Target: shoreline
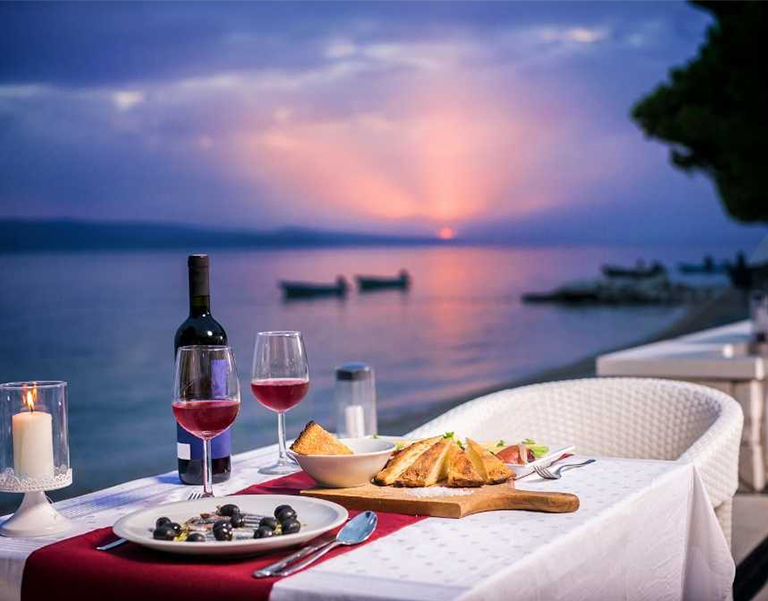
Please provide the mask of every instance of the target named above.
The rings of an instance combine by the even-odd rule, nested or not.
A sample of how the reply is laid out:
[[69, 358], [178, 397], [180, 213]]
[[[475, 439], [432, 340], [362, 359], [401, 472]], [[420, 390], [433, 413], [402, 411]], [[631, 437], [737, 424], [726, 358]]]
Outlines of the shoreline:
[[404, 418], [381, 421], [379, 427], [383, 435], [401, 435], [435, 418], [449, 410], [476, 398], [499, 391], [538, 383], [590, 377], [596, 376], [596, 359], [600, 355], [681, 336], [749, 318], [748, 293], [730, 288], [712, 300], [691, 306], [688, 312], [667, 328], [629, 344], [603, 350], [599, 352], [557, 367], [546, 369], [521, 378], [491, 385], [457, 397], [433, 404], [431, 408], [421, 413]]

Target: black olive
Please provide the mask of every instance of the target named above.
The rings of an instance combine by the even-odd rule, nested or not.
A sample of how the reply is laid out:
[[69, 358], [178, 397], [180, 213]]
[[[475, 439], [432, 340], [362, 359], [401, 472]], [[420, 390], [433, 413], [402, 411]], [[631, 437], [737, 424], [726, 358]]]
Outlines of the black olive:
[[276, 514], [277, 519], [282, 523], [283, 522], [295, 519], [297, 515], [294, 509], [288, 506], [287, 506]]
[[167, 525], [161, 527], [154, 530], [153, 534], [153, 538], [157, 540], [163, 540], [168, 541], [173, 540], [176, 536], [176, 532], [172, 528]]
[[186, 541], [189, 542], [205, 542], [206, 538], [205, 535], [199, 532], [193, 532], [188, 535]]
[[254, 538], [266, 538], [270, 537], [274, 535], [274, 530], [266, 526], [262, 526], [255, 530], [254, 534]]
[[181, 525], [175, 522], [171, 522], [167, 524], [163, 527], [171, 528], [177, 536], [181, 533], [183, 529]]
[[274, 513], [275, 518], [276, 518], [281, 521], [280, 515], [285, 511], [287, 511], [294, 512], [294, 516], [295, 515], [295, 511], [293, 509], [290, 505], [285, 504], [279, 506], [275, 508]]
[[237, 528], [243, 527], [245, 524], [245, 517], [241, 514], [234, 514], [230, 519], [230, 523], [232, 527]]
[[274, 518], [270, 517], [264, 517], [260, 520], [259, 525], [261, 527], [266, 527], [272, 530], [276, 529], [278, 525], [278, 520]]
[[289, 520], [281, 522], [282, 528], [282, 534], [291, 534], [299, 532], [301, 528], [300, 522], [294, 519]]
[[157, 519], [155, 527], [158, 529], [167, 524], [173, 523], [171, 519], [167, 517], [161, 517]]
[[226, 521], [221, 520], [215, 524], [213, 528], [213, 532], [214, 538], [218, 541], [227, 541], [232, 540], [233, 536], [233, 529], [230, 523]]
[[219, 507], [218, 512], [219, 515], [224, 516], [232, 517], [232, 516], [240, 514], [240, 510], [238, 506], [233, 504], [227, 504]]

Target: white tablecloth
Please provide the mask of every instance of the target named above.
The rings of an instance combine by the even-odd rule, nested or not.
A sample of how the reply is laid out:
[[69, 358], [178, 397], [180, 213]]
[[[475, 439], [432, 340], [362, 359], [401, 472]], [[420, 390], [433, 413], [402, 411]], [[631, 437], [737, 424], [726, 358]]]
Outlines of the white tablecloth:
[[[517, 511], [493, 512], [469, 516], [460, 520], [430, 518], [278, 582], [271, 593], [273, 601], [422, 599], [427, 600], [522, 599], [526, 601], [628, 599], [635, 600], [728, 599], [735, 571], [734, 562], [699, 477], [692, 465], [658, 461], [645, 461], [605, 458], [581, 470], [569, 472], [559, 481], [543, 481], [531, 476], [516, 483], [520, 489], [569, 491], [581, 497], [581, 508], [574, 514], [546, 514]], [[78, 522], [78, 529], [68, 536], [113, 524], [118, 517], [149, 505], [183, 499], [190, 491], [169, 474], [139, 480], [56, 504], [60, 511]], [[40, 539], [0, 539], [0, 600], [18, 601], [24, 564], [31, 551], [64, 537]], [[255, 471], [274, 457], [274, 446], [236, 456], [233, 478], [216, 491], [227, 494], [267, 479]]]

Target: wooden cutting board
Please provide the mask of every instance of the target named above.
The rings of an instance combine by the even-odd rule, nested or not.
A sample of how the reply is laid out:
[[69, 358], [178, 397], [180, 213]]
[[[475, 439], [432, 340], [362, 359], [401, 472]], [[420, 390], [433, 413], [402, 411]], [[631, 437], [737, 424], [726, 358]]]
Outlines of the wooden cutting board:
[[349, 509], [382, 511], [412, 515], [422, 515], [438, 517], [459, 518], [475, 513], [496, 510], [524, 510], [557, 513], [575, 512], [579, 507], [579, 497], [568, 493], [528, 491], [516, 490], [513, 482], [504, 484], [487, 485], [474, 489], [456, 489], [461, 491], [472, 490], [471, 494], [446, 496], [418, 497], [408, 492], [430, 489], [412, 489], [387, 486], [378, 486], [371, 483], [359, 487], [336, 489], [318, 487], [301, 491], [301, 494], [335, 502]]

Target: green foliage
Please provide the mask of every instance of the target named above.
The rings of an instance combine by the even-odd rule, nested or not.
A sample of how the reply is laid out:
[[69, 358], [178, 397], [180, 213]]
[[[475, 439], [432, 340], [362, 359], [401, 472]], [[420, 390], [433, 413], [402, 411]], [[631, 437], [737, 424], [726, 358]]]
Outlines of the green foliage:
[[632, 108], [632, 117], [649, 136], [671, 144], [671, 161], [677, 167], [688, 172], [701, 171], [713, 178], [727, 210], [735, 219], [747, 222], [768, 222], [768, 4], [757, 0], [743, 2], [720, 2], [698, 1], [691, 3], [713, 14], [716, 22], [708, 29], [706, 42], [700, 47], [698, 56], [683, 66], [671, 68], [668, 82], [661, 84]]

